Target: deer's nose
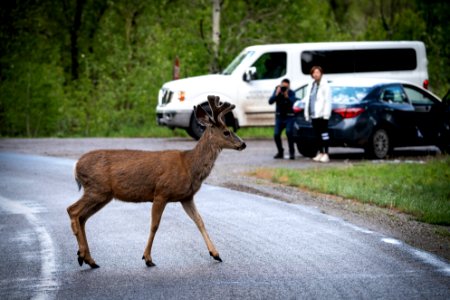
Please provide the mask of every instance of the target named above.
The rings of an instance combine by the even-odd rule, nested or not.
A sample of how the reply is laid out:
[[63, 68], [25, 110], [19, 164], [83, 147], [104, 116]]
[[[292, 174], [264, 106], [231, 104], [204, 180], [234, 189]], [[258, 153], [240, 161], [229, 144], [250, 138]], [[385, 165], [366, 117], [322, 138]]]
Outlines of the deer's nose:
[[244, 142], [238, 147], [238, 151], [239, 149], [240, 151], [245, 149], [246, 147], [246, 143]]

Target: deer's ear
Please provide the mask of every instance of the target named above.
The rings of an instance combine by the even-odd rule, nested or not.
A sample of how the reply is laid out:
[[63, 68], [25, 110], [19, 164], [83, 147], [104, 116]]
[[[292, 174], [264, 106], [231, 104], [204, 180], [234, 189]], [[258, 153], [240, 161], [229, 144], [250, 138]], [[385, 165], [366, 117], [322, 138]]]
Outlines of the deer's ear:
[[198, 122], [202, 125], [206, 127], [208, 126], [212, 126], [213, 124], [213, 122], [209, 114], [199, 105], [198, 106], [194, 106], [195, 116]]

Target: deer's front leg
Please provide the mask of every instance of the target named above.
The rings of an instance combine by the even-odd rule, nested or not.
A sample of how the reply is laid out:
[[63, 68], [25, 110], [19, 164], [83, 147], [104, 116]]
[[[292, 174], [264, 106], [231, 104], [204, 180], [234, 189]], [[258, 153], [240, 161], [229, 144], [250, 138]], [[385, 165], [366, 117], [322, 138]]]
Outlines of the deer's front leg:
[[222, 262], [222, 260], [219, 255], [219, 254], [211, 240], [207, 232], [203, 221], [200, 215], [197, 210], [197, 209], [193, 200], [193, 198], [190, 199], [186, 201], [181, 202], [184, 209], [188, 216], [194, 221], [201, 233], [203, 237], [208, 249], [211, 256], [216, 260]]
[[155, 265], [152, 260], [151, 254], [151, 250], [154, 238], [159, 226], [161, 219], [161, 217], [165, 208], [166, 202], [161, 200], [159, 201], [155, 199], [152, 206], [151, 217], [151, 223], [150, 234], [142, 259], [144, 259], [147, 266], [150, 267], [155, 266]]

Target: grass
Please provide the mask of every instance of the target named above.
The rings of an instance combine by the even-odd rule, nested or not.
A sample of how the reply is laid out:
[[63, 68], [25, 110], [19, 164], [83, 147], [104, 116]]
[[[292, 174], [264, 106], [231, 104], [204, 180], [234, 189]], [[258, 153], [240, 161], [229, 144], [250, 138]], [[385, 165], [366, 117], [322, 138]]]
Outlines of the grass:
[[270, 180], [274, 182], [327, 194], [331, 194], [404, 212], [412, 215], [420, 221], [433, 224], [450, 225], [450, 156], [437, 159], [432, 159], [423, 164], [417, 163], [401, 163], [397, 164], [387, 163], [381, 163], [375, 164], [370, 162], [354, 165], [347, 165], [343, 167], [334, 167], [296, 170], [292, 169], [260, 169], [250, 174], [256, 177]]
[[265, 139], [274, 137], [273, 136], [274, 128], [272, 127], [246, 127], [244, 128], [240, 128], [237, 132], [238, 135], [242, 138], [263, 138]]
[[110, 137], [149, 137], [154, 138], [177, 137], [189, 137], [185, 130], [181, 129], [170, 129], [166, 127], [158, 126], [151, 126], [139, 128], [133, 127], [128, 127], [124, 126], [123, 128], [108, 135]]
[[[119, 131], [115, 131], [110, 133], [106, 135], [102, 134], [99, 136], [118, 137], [150, 137], [154, 138], [175, 137], [185, 137], [189, 138], [189, 136], [184, 129], [177, 128], [172, 130], [166, 127], [160, 126], [151, 126], [138, 128], [136, 127], [131, 127], [123, 126]], [[273, 127], [248, 127], [246, 128], [240, 128], [236, 133], [242, 138], [272, 138], [273, 134]]]

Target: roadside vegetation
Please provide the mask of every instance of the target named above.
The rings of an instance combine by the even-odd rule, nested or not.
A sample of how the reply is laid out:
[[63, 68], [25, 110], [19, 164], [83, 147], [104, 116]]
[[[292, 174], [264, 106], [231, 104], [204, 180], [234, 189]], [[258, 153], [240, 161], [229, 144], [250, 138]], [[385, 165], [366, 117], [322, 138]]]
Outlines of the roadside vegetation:
[[[82, 0], [64, 1], [56, 0], [0, 1], [0, 137], [79, 137], [102, 136], [106, 137], [129, 136], [140, 137], [185, 136], [184, 132], [158, 128], [155, 114], [158, 92], [163, 83], [173, 79], [174, 63], [178, 57], [180, 78], [218, 72], [224, 69], [244, 47], [255, 44], [336, 41], [419, 40], [425, 42], [429, 65], [430, 89], [442, 97], [450, 86], [450, 24], [448, 16], [450, 2], [445, 0], [394, 0], [372, 1], [324, 0], [308, 1], [270, 0], [261, 1], [233, 0], [216, 1], [220, 3], [220, 43], [216, 44], [212, 38], [212, 0], [158, 0], [150, 1], [106, 0], [86, 1]], [[261, 133], [252, 128], [249, 134], [258, 137]]]
[[250, 175], [263, 179], [311, 191], [334, 195], [400, 211], [414, 216], [417, 220], [431, 224], [450, 225], [450, 157], [445, 156], [431, 159], [423, 163], [416, 162], [406, 163], [392, 163], [388, 161], [383, 163], [367, 162], [359, 164], [347, 164], [341, 167], [321, 167], [303, 170], [293, 169], [258, 169]]

